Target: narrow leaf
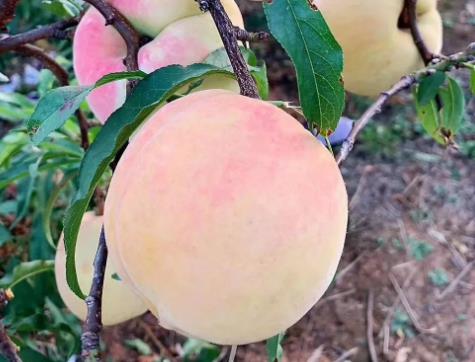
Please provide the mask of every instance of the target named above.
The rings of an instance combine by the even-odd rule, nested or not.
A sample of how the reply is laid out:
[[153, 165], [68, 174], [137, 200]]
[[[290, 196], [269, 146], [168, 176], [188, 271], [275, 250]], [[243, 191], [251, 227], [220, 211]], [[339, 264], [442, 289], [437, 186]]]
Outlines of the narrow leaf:
[[264, 9], [270, 31], [286, 51], [296, 67], [300, 101], [303, 111], [311, 129], [317, 128], [325, 137], [335, 130], [343, 110], [345, 97], [341, 76], [343, 69], [343, 51], [333, 36], [320, 11], [313, 8], [308, 0], [280, 0], [264, 4]]
[[[269, 87], [267, 75], [267, 70], [265, 62], [259, 61], [252, 50], [247, 48], [241, 47], [240, 49], [248, 66], [250, 72], [256, 83], [260, 97], [265, 100], [268, 98], [269, 91]], [[202, 63], [213, 65], [225, 70], [232, 71], [232, 66], [226, 51], [224, 48], [220, 48], [211, 53]]]
[[423, 105], [418, 101], [418, 97], [415, 97], [415, 101], [416, 109], [418, 117], [422, 124], [426, 132], [436, 141], [441, 144], [445, 144], [445, 141], [440, 132], [440, 122], [438, 108], [437, 104], [435, 100], [431, 100], [427, 105]]
[[57, 88], [47, 92], [45, 96], [40, 99], [33, 114], [27, 123], [28, 132], [32, 135], [32, 142], [36, 145], [44, 141], [49, 134], [63, 126], [66, 121], [71, 117], [90, 93], [94, 89], [115, 81], [130, 79], [141, 79], [146, 75], [141, 70], [134, 72], [128, 72], [112, 73], [102, 77], [94, 86], [69, 86]]
[[42, 273], [52, 271], [54, 270], [54, 260], [36, 260], [35, 261], [27, 262], [22, 263], [15, 267], [12, 272], [3, 277], [0, 281], [0, 288], [5, 289], [12, 288], [23, 281], [30, 278]]
[[92, 87], [76, 86], [68, 86], [57, 88], [50, 91], [40, 100], [33, 114], [27, 123], [27, 128], [29, 132], [33, 134], [32, 140], [36, 146], [40, 143], [53, 131], [61, 127], [68, 118], [71, 117], [85, 99], [92, 89]]
[[418, 88], [417, 95], [418, 103], [423, 106], [427, 105], [429, 102], [435, 98], [438, 92], [440, 87], [445, 83], [446, 77], [445, 73], [438, 70], [437, 72], [423, 79], [420, 84]]
[[284, 332], [267, 340], [266, 345], [267, 352], [268, 356], [268, 361], [271, 362], [278, 362], [282, 360], [283, 356], [283, 348], [281, 344], [285, 335], [285, 332]]
[[472, 94], [475, 95], [475, 69], [472, 69], [471, 71], [471, 75], [470, 86]]
[[95, 87], [96, 88], [100, 87], [109, 83], [120, 80], [142, 80], [147, 75], [145, 72], [138, 70], [140, 71], [127, 72], [123, 72], [111, 73], [103, 77], [98, 81], [96, 82]]
[[465, 112], [465, 100], [463, 91], [461, 87], [457, 81], [449, 77], [449, 80], [447, 88], [441, 90], [439, 93], [442, 99], [443, 104], [442, 115], [442, 126], [453, 134], [455, 134], [459, 129], [463, 119]]
[[156, 108], [170, 97], [179, 89], [188, 83], [197, 81], [208, 75], [221, 74], [233, 77], [232, 73], [207, 64], [194, 64], [187, 67], [175, 65], [162, 68], [152, 73], [139, 83], [121, 108], [114, 112], [99, 133], [96, 139], [86, 153], [81, 165], [78, 190], [72, 203], [66, 214], [64, 232], [67, 255], [66, 266], [67, 280], [71, 290], [79, 296], [84, 298], [77, 279], [75, 264], [75, 250], [77, 237], [82, 217], [88, 206], [94, 190], [102, 175], [112, 161], [119, 150], [125, 145], [129, 138], [140, 125]]

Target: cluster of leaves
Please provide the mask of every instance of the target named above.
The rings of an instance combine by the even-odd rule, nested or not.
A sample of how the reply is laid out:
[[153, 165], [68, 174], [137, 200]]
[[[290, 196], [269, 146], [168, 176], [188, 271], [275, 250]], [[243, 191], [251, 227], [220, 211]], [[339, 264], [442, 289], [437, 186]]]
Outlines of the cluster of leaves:
[[[35, 96], [28, 97], [18, 93], [0, 93], [0, 105], [3, 119], [10, 122], [10, 126], [15, 128], [0, 140], [0, 246], [0, 276], [0, 289], [11, 288], [16, 296], [8, 307], [5, 322], [15, 342], [21, 349], [20, 356], [26, 361], [64, 361], [65, 357], [77, 353], [79, 346], [80, 325], [76, 318], [62, 311], [63, 304], [58, 294], [53, 272], [54, 262], [55, 242], [58, 238], [65, 206], [69, 203], [75, 189], [74, 183], [70, 182], [77, 173], [84, 152], [78, 145], [78, 126], [74, 120], [69, 119], [60, 131], [52, 133], [50, 138], [39, 146], [33, 145], [21, 120], [30, 117], [35, 107]], [[49, 72], [45, 71], [38, 87], [38, 94], [43, 95], [52, 84], [49, 80]]]

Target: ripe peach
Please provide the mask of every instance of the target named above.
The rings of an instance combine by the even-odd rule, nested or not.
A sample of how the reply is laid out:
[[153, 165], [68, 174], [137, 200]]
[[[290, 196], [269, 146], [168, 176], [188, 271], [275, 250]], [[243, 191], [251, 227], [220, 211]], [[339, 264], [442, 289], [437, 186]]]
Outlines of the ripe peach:
[[139, 292], [163, 325], [190, 336], [220, 344], [245, 344], [269, 338], [294, 324], [315, 304], [329, 286], [341, 256], [347, 225], [347, 195], [343, 180], [334, 158], [320, 143], [293, 118], [273, 105], [222, 90], [210, 90], [194, 93], [166, 105], [153, 115], [133, 139], [120, 161], [112, 180], [106, 202], [104, 216], [108, 247], [125, 282]]
[[[401, 29], [398, 25], [405, 0], [312, 0], [322, 13], [329, 25], [331, 30], [344, 50], [345, 64], [344, 74], [345, 88], [349, 91], [361, 95], [373, 97], [388, 89], [393, 85], [403, 76], [425, 66], [415, 45], [409, 29]], [[437, 8], [437, 0], [418, 0], [417, 5], [417, 22], [422, 36], [426, 44], [431, 51], [437, 53], [441, 51], [443, 34], [442, 20]]]
[[[139, 68], [148, 73], [165, 66], [173, 64], [188, 65], [202, 61], [213, 51], [223, 46], [214, 22], [208, 13], [202, 14], [195, 0], [108, 0], [111, 4], [121, 11], [141, 33], [153, 39], [141, 48], [139, 54]], [[126, 54], [126, 44], [114, 28], [105, 25], [105, 19], [96, 9], [90, 8], [83, 17], [76, 30], [73, 46], [74, 64], [75, 73], [80, 85], [91, 85], [108, 73], [126, 71], [123, 61]], [[119, 81], [102, 87], [92, 92], [88, 99], [91, 110], [102, 123], [125, 101], [126, 81]], [[243, 27], [243, 20], [238, 7], [233, 0], [224, 0], [223, 4], [234, 24]], [[237, 83], [221, 76], [218, 86], [238, 92]]]
[[[117, 324], [137, 316], [145, 312], [146, 308], [144, 304], [134, 292], [121, 281], [113, 278], [116, 269], [113, 264], [113, 261], [109, 259], [107, 263], [104, 283], [102, 317], [104, 325], [112, 325]], [[82, 290], [88, 292], [91, 286], [93, 274], [93, 263], [98, 244], [98, 240], [103, 222], [103, 216], [96, 216], [92, 211], [84, 215], [78, 238], [78, 242], [76, 250], [76, 265], [79, 283]], [[59, 292], [64, 302], [71, 312], [81, 319], [85, 320], [87, 312], [85, 301], [76, 296], [69, 288], [66, 281], [65, 268], [66, 257], [63, 236], [57, 246], [55, 265], [55, 272], [56, 280]]]

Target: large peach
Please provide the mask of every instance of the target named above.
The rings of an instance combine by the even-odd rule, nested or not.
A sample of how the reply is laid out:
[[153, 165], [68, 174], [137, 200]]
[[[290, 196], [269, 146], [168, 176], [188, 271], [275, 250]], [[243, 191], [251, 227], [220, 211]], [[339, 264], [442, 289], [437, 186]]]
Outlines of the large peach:
[[[366, 96], [375, 96], [388, 89], [403, 76], [423, 67], [424, 65], [409, 30], [399, 28], [399, 21], [405, 0], [312, 0], [321, 11], [336, 38], [344, 50], [345, 63], [344, 70], [344, 79], [346, 89], [354, 93]], [[429, 49], [436, 53], [440, 52], [442, 45], [442, 21], [437, 9], [437, 0], [418, 0], [417, 5], [417, 22], [423, 38]]]
[[[139, 69], [149, 73], [161, 67], [173, 64], [188, 65], [202, 61], [213, 51], [223, 46], [217, 29], [209, 13], [202, 14], [195, 0], [107, 0], [126, 16], [141, 33], [153, 39], [139, 50]], [[126, 43], [112, 26], [105, 26], [105, 19], [96, 9], [90, 8], [83, 17], [75, 32], [73, 47], [74, 69], [80, 85], [91, 85], [108, 73], [126, 71], [123, 61], [126, 54]], [[88, 99], [89, 106], [97, 118], [103, 123], [125, 101], [126, 81], [119, 81], [102, 87], [92, 92]], [[235, 25], [243, 27], [243, 20], [239, 9], [233, 0], [224, 0], [223, 4], [228, 14]], [[223, 76], [213, 82], [213, 86], [217, 84], [221, 87], [238, 92], [237, 82]]]
[[301, 318], [317, 301], [329, 286], [341, 256], [347, 225], [347, 195], [343, 180], [334, 158], [320, 143], [293, 118], [273, 105], [222, 90], [209, 90], [195, 93], [170, 103], [155, 113], [134, 138], [121, 159], [112, 179], [105, 206], [105, 228], [109, 250], [117, 262], [122, 279], [139, 292], [163, 325], [190, 336], [221, 344], [243, 344], [262, 340], [283, 331]]
[[[102, 320], [104, 325], [113, 325], [127, 320], [142, 314], [146, 311], [145, 305], [134, 292], [121, 281], [113, 277], [116, 272], [113, 262], [110, 258], [107, 262], [103, 293], [103, 297]], [[93, 263], [98, 244], [99, 235], [103, 222], [103, 216], [96, 216], [93, 212], [85, 213], [79, 232], [76, 253], [76, 265], [79, 283], [83, 291], [89, 291], [92, 282], [93, 272]], [[58, 244], [55, 262], [55, 273], [58, 290], [64, 302], [70, 311], [80, 319], [85, 320], [87, 313], [85, 301], [76, 296], [69, 288], [66, 281], [65, 266], [66, 257], [63, 237], [62, 236]]]

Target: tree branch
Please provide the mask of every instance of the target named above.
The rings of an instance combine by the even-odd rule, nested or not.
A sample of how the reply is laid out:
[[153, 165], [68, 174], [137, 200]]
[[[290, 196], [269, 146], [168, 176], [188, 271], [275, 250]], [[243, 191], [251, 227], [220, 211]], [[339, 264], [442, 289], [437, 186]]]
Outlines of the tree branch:
[[29, 43], [33, 43], [41, 39], [49, 38], [64, 39], [68, 37], [69, 35], [68, 29], [77, 25], [79, 20], [78, 18], [73, 18], [66, 20], [62, 21], [52, 24], [48, 25], [16, 35], [5, 37], [0, 40], [0, 53], [10, 51], [19, 46]]
[[96, 359], [99, 353], [100, 339], [100, 333], [102, 329], [102, 300], [103, 286], [108, 253], [105, 236], [104, 227], [102, 227], [99, 239], [99, 243], [94, 262], [94, 273], [91, 287], [89, 295], [86, 299], [87, 310], [87, 316], [83, 331], [81, 338], [82, 346], [82, 350], [81, 357], [85, 360]]
[[[16, 345], [12, 342], [8, 335], [5, 327], [2, 322], [0, 317], [0, 355], [2, 355], [10, 362], [22, 362], [18, 354], [18, 349]], [[13, 293], [9, 290], [0, 290], [0, 312], [4, 313], [3, 312], [7, 305], [13, 298]]]
[[241, 91], [242, 95], [258, 99], [259, 96], [256, 84], [249, 71], [246, 63], [239, 47], [235, 29], [224, 8], [219, 0], [195, 0], [198, 2], [199, 6], [202, 11], [209, 11], [217, 27], [225, 48], [230, 60], [233, 69], [236, 75]]
[[413, 38], [415, 44], [423, 61], [426, 66], [433, 60], [435, 56], [428, 48], [423, 39], [418, 26], [417, 11], [417, 0], [404, 0], [404, 5], [402, 13], [400, 19], [399, 23], [399, 27], [405, 29], [410, 29], [411, 34]]
[[0, 30], [3, 29], [13, 20], [16, 8], [20, 0], [0, 0]]
[[405, 76], [389, 90], [382, 93], [375, 103], [370, 107], [366, 111], [355, 124], [355, 125], [347, 140], [343, 144], [339, 154], [336, 159], [339, 166], [348, 157], [354, 146], [358, 135], [376, 114], [380, 113], [387, 102], [391, 97], [405, 89], [409, 88], [420, 81], [425, 77], [437, 71], [448, 72], [454, 69], [466, 67], [467, 63], [473, 64], [475, 61], [475, 43], [471, 43], [465, 51], [454, 54], [450, 56], [437, 59], [429, 66], [410, 75]]
[[[40, 48], [30, 44], [24, 44], [12, 49], [14, 51], [24, 56], [33, 57], [37, 59], [42, 63], [44, 67], [48, 69], [54, 74], [58, 81], [61, 86], [65, 86], [69, 85], [68, 74], [64, 68], [56, 62], [53, 58], [48, 55]], [[78, 120], [81, 136], [81, 146], [86, 150], [89, 146], [88, 131], [89, 127], [88, 122], [86, 118], [81, 110], [77, 110], [75, 114]]]

